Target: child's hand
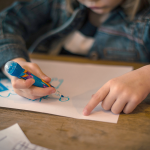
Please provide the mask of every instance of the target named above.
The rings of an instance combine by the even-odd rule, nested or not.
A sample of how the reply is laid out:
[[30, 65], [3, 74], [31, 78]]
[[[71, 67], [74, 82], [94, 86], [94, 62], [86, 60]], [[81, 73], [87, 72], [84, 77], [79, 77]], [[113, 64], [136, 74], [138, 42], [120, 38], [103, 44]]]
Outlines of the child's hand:
[[111, 110], [114, 114], [118, 114], [122, 112], [122, 111], [127, 114], [132, 112], [136, 107], [136, 106], [144, 100], [150, 92], [150, 65], [148, 65], [141, 68], [128, 73], [124, 75], [113, 79], [109, 81], [93, 95], [90, 101], [84, 109], [83, 111], [83, 115], [89, 115], [94, 108], [101, 102], [102, 102], [102, 107], [106, 110]]
[[[9, 76], [11, 80], [11, 82], [15, 92], [16, 93], [21, 96], [24, 97], [31, 99], [37, 99], [44, 96], [48, 95], [52, 93], [55, 93], [56, 90], [53, 88], [52, 87], [42, 88], [34, 86], [33, 85], [35, 81], [31, 78], [26, 80], [20, 79], [16, 77], [11, 76], [11, 77]], [[47, 82], [49, 82], [52, 80], [44, 74], [41, 70], [37, 64], [29, 62], [27, 62], [22, 58], [17, 58], [11, 61], [15, 61], [21, 65], [22, 67], [23, 68], [40, 78]]]

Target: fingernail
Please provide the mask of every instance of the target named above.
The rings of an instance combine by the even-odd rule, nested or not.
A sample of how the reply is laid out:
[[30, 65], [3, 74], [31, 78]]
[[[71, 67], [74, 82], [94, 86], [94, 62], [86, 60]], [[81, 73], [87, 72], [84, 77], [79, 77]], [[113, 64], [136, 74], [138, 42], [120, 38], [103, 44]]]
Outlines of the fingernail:
[[57, 90], [52, 90], [51, 93], [55, 93], [56, 91]]
[[48, 77], [46, 76], [41, 77], [44, 79], [45, 79]]
[[43, 79], [47, 81], [49, 80], [49, 77], [48, 76], [44, 76]]
[[87, 109], [84, 109], [83, 111], [83, 115], [87, 116], [88, 114], [88, 113]]
[[36, 83], [35, 82], [34, 78], [33, 80], [32, 78], [32, 84]]

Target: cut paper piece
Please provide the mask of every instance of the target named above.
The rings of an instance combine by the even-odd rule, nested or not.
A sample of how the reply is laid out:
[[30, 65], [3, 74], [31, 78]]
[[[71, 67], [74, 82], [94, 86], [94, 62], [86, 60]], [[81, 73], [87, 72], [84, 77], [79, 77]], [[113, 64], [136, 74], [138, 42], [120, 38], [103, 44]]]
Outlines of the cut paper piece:
[[49, 150], [51, 149], [44, 148], [31, 143], [30, 142], [22, 131], [18, 124], [16, 124], [6, 129], [0, 131], [0, 150]]
[[[109, 80], [116, 77], [124, 74], [132, 70], [132, 67], [120, 66], [93, 65], [89, 64], [67, 63], [51, 61], [32, 60], [33, 62], [38, 64], [42, 71], [47, 75], [52, 78], [52, 86], [54, 84], [60, 92], [62, 94], [67, 98], [62, 100], [54, 98], [50, 95], [34, 100], [30, 100], [22, 97], [15, 94], [11, 85], [11, 83], [5, 80], [1, 80], [1, 83], [7, 87], [9, 87], [9, 91], [1, 92], [0, 95], [0, 107], [4, 107], [27, 110], [57, 115], [75, 118], [79, 119], [83, 119], [108, 122], [115, 123], [117, 122], [118, 118], [116, 115], [112, 114], [115, 117], [109, 117], [108, 116], [106, 120], [106, 114], [112, 113], [100, 109], [100, 111], [92, 113], [90, 116], [83, 116], [81, 112], [85, 106], [91, 98], [91, 95], [86, 92], [90, 91], [95, 93], [98, 88], [96, 87], [101, 87]], [[101, 121], [100, 118], [104, 118]], [[101, 114], [101, 117], [98, 116]], [[86, 93], [86, 98], [85, 96]], [[105, 116], [104, 114], [105, 111]]]

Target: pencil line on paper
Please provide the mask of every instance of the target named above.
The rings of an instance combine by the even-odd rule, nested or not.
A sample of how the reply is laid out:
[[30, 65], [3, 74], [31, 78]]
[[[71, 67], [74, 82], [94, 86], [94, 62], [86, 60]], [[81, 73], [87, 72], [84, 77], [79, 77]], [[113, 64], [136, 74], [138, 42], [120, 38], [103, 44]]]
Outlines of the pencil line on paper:
[[35, 145], [31, 143], [28, 143], [21, 141], [15, 145], [15, 148], [14, 146], [12, 150], [51, 150], [46, 148], [45, 148]]

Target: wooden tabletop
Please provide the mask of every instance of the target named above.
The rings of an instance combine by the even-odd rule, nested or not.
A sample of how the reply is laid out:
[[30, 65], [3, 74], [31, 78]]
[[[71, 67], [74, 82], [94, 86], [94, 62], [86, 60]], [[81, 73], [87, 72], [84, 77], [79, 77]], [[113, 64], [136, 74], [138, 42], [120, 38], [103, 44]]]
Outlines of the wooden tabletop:
[[[132, 113], [127, 115], [122, 113], [119, 117], [119, 120], [117, 124], [85, 120], [81, 120], [53, 115], [34, 112], [22, 110], [18, 110], [6, 108], [0, 108], [0, 130], [4, 129], [16, 123], [18, 123], [25, 134], [30, 141], [35, 144], [48, 148], [55, 150], [150, 150], [150, 99], [148, 96]], [[133, 66], [135, 69], [141, 67], [146, 64], [120, 62], [106, 61], [98, 60], [100, 61], [94, 61], [83, 58], [70, 57], [62, 56], [48, 56], [35, 54], [30, 57], [41, 59], [47, 59], [59, 61], [75, 62], [82, 63], [102, 64], [113, 65], [118, 65]]]

